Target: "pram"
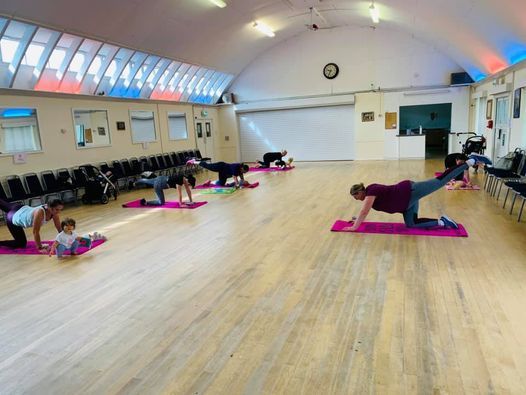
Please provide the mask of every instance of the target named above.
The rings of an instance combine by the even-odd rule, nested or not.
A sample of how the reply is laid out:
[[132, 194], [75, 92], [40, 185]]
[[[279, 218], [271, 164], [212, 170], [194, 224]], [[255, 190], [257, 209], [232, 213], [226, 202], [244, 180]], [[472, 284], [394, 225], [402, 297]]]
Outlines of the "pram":
[[474, 135], [469, 137], [462, 146], [462, 153], [468, 155], [472, 153], [475, 153], [483, 155], [486, 148], [486, 138], [481, 135]]
[[111, 171], [104, 173], [94, 166], [90, 165], [84, 165], [79, 167], [86, 176], [87, 181], [85, 187], [85, 192], [82, 198], [82, 202], [85, 204], [96, 202], [100, 202], [102, 204], [106, 204], [109, 202], [109, 198], [113, 196], [116, 201], [118, 195], [118, 191], [113, 181], [114, 177]]

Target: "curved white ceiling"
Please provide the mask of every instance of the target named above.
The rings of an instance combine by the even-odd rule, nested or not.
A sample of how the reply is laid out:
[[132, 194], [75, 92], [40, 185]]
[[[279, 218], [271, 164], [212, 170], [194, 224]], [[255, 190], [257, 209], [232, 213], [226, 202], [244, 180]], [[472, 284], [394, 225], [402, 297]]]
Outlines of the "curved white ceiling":
[[[348, 0], [225, 0], [227, 7], [219, 9], [208, 0], [44, 0], [1, 0], [0, 13], [86, 36], [127, 46], [152, 53], [237, 74], [257, 56], [281, 42], [299, 34], [309, 32], [305, 25], [311, 23], [309, 7], [314, 6], [320, 16], [313, 14], [312, 22], [321, 27], [356, 26], [372, 26], [369, 14], [370, 1]], [[374, 1], [380, 12], [380, 22], [376, 29], [401, 30], [440, 50], [463, 68], [477, 81], [526, 58], [526, 6], [523, 0], [382, 0]], [[255, 20], [262, 21], [273, 29], [277, 35], [273, 38], [265, 37], [251, 26]]]

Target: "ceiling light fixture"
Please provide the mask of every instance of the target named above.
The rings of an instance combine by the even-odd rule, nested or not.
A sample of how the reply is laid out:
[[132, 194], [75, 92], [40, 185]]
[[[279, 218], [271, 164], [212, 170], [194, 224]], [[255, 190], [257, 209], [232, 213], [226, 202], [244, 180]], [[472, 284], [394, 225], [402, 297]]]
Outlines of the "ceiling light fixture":
[[375, 24], [379, 23], [379, 11], [377, 7], [375, 5], [373, 0], [369, 8], [370, 15], [372, 20]]
[[271, 28], [264, 24], [260, 22], [254, 22], [253, 27], [260, 31], [262, 33], [268, 36], [269, 37], [274, 37], [275, 35]]
[[222, 0], [208, 0], [215, 5], [220, 8], [222, 8], [226, 7], [227, 4]]

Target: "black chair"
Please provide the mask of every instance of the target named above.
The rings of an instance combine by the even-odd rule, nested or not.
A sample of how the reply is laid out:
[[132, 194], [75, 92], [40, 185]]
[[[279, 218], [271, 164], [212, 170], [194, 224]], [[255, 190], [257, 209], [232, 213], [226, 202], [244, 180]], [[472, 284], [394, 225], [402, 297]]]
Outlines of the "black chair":
[[11, 197], [13, 201], [21, 201], [25, 203], [26, 199], [30, 207], [34, 201], [39, 201], [41, 205], [43, 202], [43, 196], [37, 196], [29, 194], [23, 185], [22, 181], [18, 175], [11, 175], [6, 177], [7, 183], [9, 187]]
[[133, 157], [129, 159], [129, 162], [132, 170], [132, 174], [135, 176], [137, 176], [141, 174], [142, 172], [142, 165], [140, 161], [135, 157]]
[[120, 161], [123, 172], [123, 173], [126, 177], [130, 178], [134, 176], [133, 170], [129, 160], [125, 158]]
[[40, 172], [40, 177], [43, 183], [44, 190], [50, 195], [54, 194], [55, 195], [62, 200], [65, 200], [64, 196], [69, 192], [66, 183], [60, 183], [54, 173], [50, 170], [47, 170]]
[[148, 158], [150, 165], [150, 170], [154, 172], [159, 172], [162, 170], [159, 165], [159, 164], [155, 155], [150, 155]]
[[73, 175], [75, 184], [78, 189], [86, 187], [88, 183], [88, 179], [86, 174], [82, 169], [81, 167], [77, 167], [73, 168]]
[[512, 175], [517, 173], [522, 160], [524, 156], [524, 154], [520, 148], [514, 150], [510, 168], [506, 169], [494, 167], [485, 167], [486, 176], [484, 186], [485, 190], [489, 192], [493, 196], [496, 191], [497, 184], [496, 179], [504, 177], [508, 175]]
[[[521, 194], [526, 193], [526, 183], [510, 181], [504, 183], [505, 186], [508, 187], [505, 197], [503, 208], [505, 208], [506, 202], [510, 192], [511, 191], [513, 195], [511, 206], [509, 213], [511, 215], [513, 212], [514, 205], [516, 201], [516, 198], [521, 196]], [[522, 210], [521, 208], [521, 212], [522, 214]]]
[[146, 156], [142, 156], [140, 157], [139, 158], [139, 162], [141, 166], [141, 170], [139, 174], [145, 171], [152, 171], [152, 169], [147, 157]]
[[128, 184], [129, 178], [126, 174], [123, 166], [121, 162], [117, 160], [113, 160], [115, 161], [112, 161], [112, 168], [111, 166], [115, 181], [116, 179], [117, 187], [120, 189], [128, 189]]
[[79, 187], [76, 183], [69, 170], [65, 168], [56, 169], [57, 181], [63, 193], [63, 199], [68, 200], [67, 195], [71, 195], [73, 201], [76, 203], [78, 197], [78, 193]]
[[0, 199], [4, 200], [9, 202], [13, 200], [9, 197], [8, 196], [1, 182], [0, 183]]
[[47, 203], [52, 196], [56, 199], [61, 199], [61, 193], [57, 191], [48, 190], [46, 185], [43, 186], [37, 174], [35, 173], [28, 173], [22, 176], [27, 186], [29, 194], [35, 196], [39, 196], [43, 198], [43, 202]]
[[163, 153], [163, 158], [166, 168], [169, 173], [172, 173], [175, 169], [175, 167], [172, 161], [171, 155], [169, 153], [165, 153], [164, 155]]
[[[12, 202], [13, 200], [9, 197], [8, 196], [1, 182], [0, 183], [0, 199], [1, 199], [8, 202]], [[6, 213], [2, 211], [1, 212], [2, 218], [5, 223], [6, 221]], [[21, 202], [22, 204], [24, 203], [22, 202]]]
[[[495, 178], [494, 183], [494, 190], [492, 196], [496, 194], [496, 197], [498, 201], [502, 187], [505, 182], [513, 181], [521, 178], [526, 175], [526, 156], [523, 150], [516, 156], [520, 158], [519, 164], [516, 169], [508, 171], [494, 172], [493, 177]], [[497, 193], [497, 185], [499, 188]]]
[[159, 167], [160, 171], [165, 174], [169, 174], [169, 169], [164, 160], [164, 158], [163, 154], [157, 154], [155, 157]]

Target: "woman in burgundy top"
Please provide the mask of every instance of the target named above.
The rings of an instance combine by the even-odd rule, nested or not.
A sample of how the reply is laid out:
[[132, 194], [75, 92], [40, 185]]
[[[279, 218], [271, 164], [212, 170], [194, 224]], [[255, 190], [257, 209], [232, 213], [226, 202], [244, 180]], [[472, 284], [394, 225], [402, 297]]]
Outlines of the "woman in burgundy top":
[[438, 219], [418, 218], [419, 200], [441, 188], [475, 163], [475, 159], [470, 159], [463, 163], [448, 169], [439, 177], [420, 182], [406, 180], [393, 185], [371, 184], [366, 187], [362, 184], [353, 185], [351, 189], [351, 195], [357, 200], [365, 201], [358, 216], [349, 230], [353, 231], [357, 230], [368, 214], [371, 208], [380, 211], [390, 213], [402, 213], [404, 218], [405, 226], [410, 227], [428, 228], [438, 226], [458, 229], [458, 226], [455, 221], [444, 215]]

